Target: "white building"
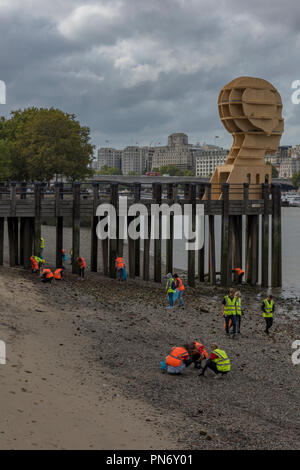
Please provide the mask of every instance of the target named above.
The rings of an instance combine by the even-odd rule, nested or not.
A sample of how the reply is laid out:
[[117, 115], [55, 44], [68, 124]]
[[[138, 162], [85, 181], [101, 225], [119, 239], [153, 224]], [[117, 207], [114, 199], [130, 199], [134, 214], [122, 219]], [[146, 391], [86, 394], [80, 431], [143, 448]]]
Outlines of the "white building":
[[146, 169], [146, 158], [148, 154], [147, 148], [143, 147], [133, 146], [127, 146], [122, 152], [122, 174], [127, 176], [130, 172], [134, 172], [136, 174], [143, 174]]
[[191, 146], [188, 142], [188, 136], [183, 133], [173, 133], [168, 138], [168, 145], [160, 147], [155, 147], [152, 159], [152, 169], [159, 168], [163, 166], [170, 165], [174, 165], [181, 169], [194, 170], [193, 154], [191, 151]]
[[98, 151], [98, 160], [97, 169], [100, 170], [103, 166], [107, 166], [111, 168], [116, 168], [120, 170], [121, 172], [121, 160], [122, 152], [123, 151], [112, 148], [100, 148]]
[[222, 148], [213, 148], [215, 149], [204, 150], [200, 150], [197, 152], [196, 163], [196, 176], [209, 177], [213, 174], [216, 167], [225, 163], [229, 151]]
[[282, 178], [291, 178], [294, 174], [299, 172], [300, 170], [300, 157], [296, 158], [286, 158], [281, 161], [279, 172], [279, 177]]

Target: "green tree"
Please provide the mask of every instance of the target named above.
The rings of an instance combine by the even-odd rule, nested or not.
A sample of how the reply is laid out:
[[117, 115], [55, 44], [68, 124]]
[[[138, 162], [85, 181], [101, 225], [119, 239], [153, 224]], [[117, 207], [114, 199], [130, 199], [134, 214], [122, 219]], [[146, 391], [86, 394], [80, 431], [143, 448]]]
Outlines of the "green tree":
[[159, 170], [158, 169], [154, 169], [151, 171], [159, 171], [160, 175], [167, 174], [171, 176], [194, 176], [194, 172], [191, 170], [184, 170], [179, 168], [175, 165], [170, 164], [170, 165], [161, 166]]
[[121, 172], [118, 168], [114, 167], [110, 167], [106, 165], [103, 165], [96, 173], [100, 175], [120, 175], [121, 173]]
[[275, 166], [273, 165], [269, 162], [265, 163], [268, 165], [271, 165], [272, 169], [272, 178], [277, 178], [279, 174], [279, 173]]
[[83, 126], [75, 119], [75, 115], [67, 114], [60, 110], [52, 108], [48, 109], [34, 107], [12, 112], [10, 119], [0, 119], [0, 141], [6, 140], [9, 144], [10, 152], [9, 164], [10, 170], [10, 178], [18, 181], [29, 180], [49, 181], [57, 174], [66, 176], [70, 180], [81, 179], [91, 175], [94, 171], [88, 166], [92, 161], [94, 147], [90, 144], [90, 131], [88, 127]]
[[134, 176], [137, 174], [132, 170], [130, 171], [129, 171], [128, 175], [130, 176]]
[[10, 179], [11, 169], [10, 165], [11, 155], [11, 149], [9, 143], [6, 139], [0, 139], [0, 180], [8, 180]]
[[300, 171], [297, 171], [299, 172], [293, 174], [291, 180], [293, 186], [297, 188], [299, 188], [300, 186]]

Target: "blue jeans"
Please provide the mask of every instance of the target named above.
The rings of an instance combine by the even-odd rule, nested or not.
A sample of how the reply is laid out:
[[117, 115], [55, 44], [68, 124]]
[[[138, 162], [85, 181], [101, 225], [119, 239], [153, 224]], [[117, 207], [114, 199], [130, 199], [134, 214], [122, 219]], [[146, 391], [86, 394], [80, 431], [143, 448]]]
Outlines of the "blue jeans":
[[117, 271], [117, 275], [118, 279], [123, 280], [123, 268], [119, 268]]
[[236, 334], [236, 315], [225, 315], [225, 319], [226, 333], [229, 334], [229, 320], [232, 319], [233, 334]]
[[179, 306], [183, 306], [184, 304], [182, 297], [183, 291], [177, 291]]
[[170, 307], [173, 307], [174, 305], [173, 292], [169, 292], [171, 293], [168, 293], [168, 299]]

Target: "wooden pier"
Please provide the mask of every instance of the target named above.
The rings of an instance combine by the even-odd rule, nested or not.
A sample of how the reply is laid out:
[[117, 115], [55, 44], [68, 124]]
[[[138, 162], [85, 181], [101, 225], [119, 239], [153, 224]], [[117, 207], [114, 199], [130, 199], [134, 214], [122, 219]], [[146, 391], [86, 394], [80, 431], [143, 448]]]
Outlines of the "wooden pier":
[[[245, 259], [245, 280], [252, 285], [257, 285], [260, 279], [263, 287], [282, 287], [281, 236], [281, 193], [280, 186], [275, 184], [244, 185], [229, 185], [225, 182], [220, 186], [201, 181], [194, 178], [160, 178], [155, 182], [140, 178], [130, 180], [120, 177], [88, 183], [57, 183], [49, 190], [46, 185], [39, 183], [0, 183], [0, 266], [3, 262], [5, 217], [7, 221], [9, 245], [9, 266], [23, 265], [25, 269], [30, 269], [30, 255], [40, 255], [41, 221], [51, 217], [56, 219], [56, 266], [62, 266], [62, 258], [64, 217], [72, 218], [72, 244], [74, 260], [80, 255], [80, 222], [82, 217], [89, 217], [91, 221], [91, 259], [87, 260], [91, 270], [95, 272], [100, 271], [111, 277], [115, 277], [115, 257], [123, 253], [123, 239], [97, 240], [96, 229], [99, 219], [96, 214], [97, 207], [104, 202], [113, 204], [118, 214], [119, 195], [127, 196], [129, 205], [140, 202], [150, 209], [151, 204], [193, 204], [193, 226], [196, 204], [204, 204], [205, 223], [208, 228], [208, 242], [198, 251], [187, 251], [188, 267], [187, 284], [194, 287], [197, 282], [208, 281], [212, 284], [216, 284], [218, 275], [222, 286], [231, 286], [234, 278], [231, 270], [235, 267], [242, 267], [242, 260]], [[150, 280], [150, 240], [129, 240], [127, 265], [130, 279], [140, 276], [146, 281]], [[165, 273], [162, 272], [162, 242], [161, 237], [162, 219], [159, 215], [159, 238], [154, 241], [154, 281], [162, 282]], [[168, 222], [171, 236], [166, 242], [166, 272], [173, 272], [173, 248], [174, 216], [171, 215]], [[216, 250], [215, 223], [217, 215], [221, 217], [220, 275], [216, 271]], [[100, 249], [102, 253], [102, 266], [98, 266], [98, 253]], [[148, 226], [149, 234], [151, 229], [151, 218], [149, 209]], [[205, 274], [205, 260], [207, 256], [209, 269]], [[271, 260], [269, 258], [269, 239], [271, 239]], [[77, 272], [76, 264], [73, 264], [73, 272]], [[198, 269], [196, 274], [196, 256], [198, 260]], [[271, 273], [268, 267], [271, 262]], [[132, 221], [128, 216], [128, 224]]]

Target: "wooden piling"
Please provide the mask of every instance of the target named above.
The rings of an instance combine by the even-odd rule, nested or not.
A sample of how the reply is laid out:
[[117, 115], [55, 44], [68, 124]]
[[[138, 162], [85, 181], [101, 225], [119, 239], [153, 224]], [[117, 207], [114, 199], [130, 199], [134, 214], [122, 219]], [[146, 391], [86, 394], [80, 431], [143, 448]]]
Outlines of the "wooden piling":
[[24, 220], [23, 233], [24, 231], [24, 269], [30, 270], [29, 269], [31, 268], [31, 264], [30, 257], [32, 256], [33, 238], [33, 221], [30, 217], [25, 217]]
[[98, 222], [98, 218], [96, 215], [96, 211], [99, 204], [99, 183], [94, 182], [93, 185], [93, 214], [91, 218], [91, 260], [90, 258], [91, 271], [96, 272], [97, 272], [98, 266], [98, 239], [96, 231], [97, 226]]
[[56, 267], [58, 268], [63, 266], [63, 257], [62, 253], [63, 247], [63, 218], [60, 214], [60, 203], [62, 191], [62, 183], [58, 182], [56, 182], [55, 187], [55, 204], [56, 226]]
[[3, 265], [4, 253], [4, 217], [0, 217], [0, 263], [1, 267]]
[[222, 183], [222, 199], [223, 205], [222, 214], [221, 253], [221, 286], [228, 286], [232, 285], [232, 221], [229, 215], [229, 185], [226, 183]]
[[272, 184], [271, 193], [272, 191], [272, 287], [282, 287], [282, 257], [281, 234], [281, 190], [279, 185]]
[[[135, 260], [135, 276], [140, 276], [140, 238], [139, 238], [134, 241]], [[134, 188], [134, 201], [135, 203], [139, 203], [141, 194], [141, 184], [139, 183], [135, 183]], [[140, 230], [140, 223], [137, 227], [137, 230]]]
[[14, 234], [13, 219], [12, 217], [8, 217], [7, 220], [8, 237], [9, 245], [9, 265], [12, 267], [16, 266], [15, 265], [15, 251]]
[[13, 223], [13, 229], [14, 235], [13, 233], [14, 243], [14, 249], [15, 261], [15, 265], [19, 266], [19, 221], [17, 217], [14, 217], [12, 221]]
[[73, 257], [72, 272], [75, 274], [79, 274], [79, 268], [78, 264], [76, 260], [80, 255], [80, 192], [81, 186], [80, 182], [73, 182], [73, 216], [72, 239], [72, 245]]
[[[117, 239], [115, 238], [110, 238], [109, 241], [109, 275], [111, 278], [115, 278], [116, 274], [115, 261], [117, 257]], [[117, 215], [118, 201], [118, 184], [114, 183], [112, 184], [111, 185], [111, 194], [110, 201], [111, 205], [115, 208]]]
[[[35, 183], [34, 189], [35, 201], [35, 208], [34, 229], [34, 255], [40, 257], [41, 253], [41, 247], [40, 249], [41, 240], [40, 242], [41, 234], [41, 190], [42, 188], [40, 183]], [[22, 233], [23, 229], [21, 226], [20, 233]]]
[[209, 280], [211, 285], [215, 285], [216, 283], [216, 265], [215, 246], [215, 236], [214, 221], [214, 217], [213, 215], [209, 215]]
[[[192, 249], [188, 250], [188, 285], [191, 287], [195, 287], [195, 251], [196, 250]], [[195, 232], [196, 222], [196, 186], [193, 184], [190, 185], [189, 200], [190, 205], [191, 203], [192, 209], [192, 222], [191, 220], [192, 231]]]
[[262, 216], [262, 263], [261, 261], [262, 269], [262, 282], [261, 280], [262, 287], [269, 287], [269, 184], [262, 184], [262, 195], [264, 202], [264, 212]]
[[145, 238], [144, 241], [143, 262], [143, 278], [145, 281], [149, 281], [150, 277], [150, 251], [151, 231], [151, 215], [147, 215], [148, 225], [148, 238]]
[[[167, 229], [169, 233], [169, 238], [166, 239], [166, 274], [171, 273], [173, 273], [173, 248], [174, 226], [174, 214], [170, 214], [170, 215], [167, 220]], [[167, 198], [170, 205], [172, 205], [174, 202], [173, 184], [168, 184], [167, 187]]]
[[[161, 211], [155, 221], [155, 224], [158, 223], [158, 232], [157, 230], [158, 237], [155, 237], [154, 242], [154, 281], [161, 283], [161, 247], [162, 225], [162, 216]], [[156, 204], [161, 204], [162, 188], [161, 183], [154, 183], [152, 187], [153, 189], [153, 198]]]
[[[198, 278], [200, 282], [204, 282], [205, 278], [205, 216], [203, 216], [203, 244], [202, 248], [198, 251]], [[202, 200], [205, 194], [206, 185], [202, 184], [198, 186], [198, 196], [199, 200]]]

